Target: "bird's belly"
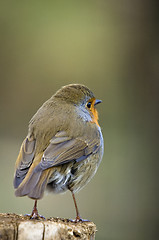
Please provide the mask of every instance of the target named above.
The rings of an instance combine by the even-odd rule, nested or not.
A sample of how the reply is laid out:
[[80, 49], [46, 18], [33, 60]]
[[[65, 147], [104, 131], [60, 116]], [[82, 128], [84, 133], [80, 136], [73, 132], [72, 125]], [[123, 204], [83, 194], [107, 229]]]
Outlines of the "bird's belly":
[[47, 189], [49, 192], [58, 193], [62, 193], [68, 190], [70, 190], [74, 192], [77, 192], [82, 188], [89, 182], [96, 172], [98, 168], [99, 164], [101, 160], [101, 157], [98, 151], [98, 154], [93, 154], [86, 159], [80, 162], [73, 162], [69, 163], [56, 167], [53, 168], [53, 171], [49, 179], [49, 181], [47, 185]]

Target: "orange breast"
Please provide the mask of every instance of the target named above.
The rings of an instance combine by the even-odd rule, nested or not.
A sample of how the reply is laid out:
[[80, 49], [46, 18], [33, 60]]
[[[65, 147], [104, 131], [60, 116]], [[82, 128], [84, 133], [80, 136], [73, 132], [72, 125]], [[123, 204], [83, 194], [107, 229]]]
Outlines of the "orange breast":
[[95, 97], [92, 102], [92, 104], [90, 110], [92, 113], [92, 122], [95, 123], [99, 126], [98, 119], [98, 113], [94, 106], [95, 102]]

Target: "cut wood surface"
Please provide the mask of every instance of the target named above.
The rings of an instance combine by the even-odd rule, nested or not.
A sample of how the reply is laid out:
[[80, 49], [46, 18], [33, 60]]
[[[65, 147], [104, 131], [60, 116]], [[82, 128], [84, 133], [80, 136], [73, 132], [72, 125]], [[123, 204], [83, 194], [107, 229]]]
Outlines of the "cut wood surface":
[[76, 239], [91, 240], [95, 240], [96, 225], [92, 222], [81, 222], [75, 223], [67, 219], [55, 218], [44, 219], [36, 220], [31, 220], [29, 216], [25, 216], [21, 215], [6, 213], [0, 213], [0, 239], [7, 240], [68, 240], [66, 239], [72, 240]]

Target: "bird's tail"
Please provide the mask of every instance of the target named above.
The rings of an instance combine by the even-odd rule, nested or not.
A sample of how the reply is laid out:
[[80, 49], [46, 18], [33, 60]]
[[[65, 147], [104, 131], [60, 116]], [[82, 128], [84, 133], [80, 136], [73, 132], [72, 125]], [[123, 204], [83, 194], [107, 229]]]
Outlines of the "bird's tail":
[[49, 179], [51, 173], [51, 169], [42, 170], [37, 167], [36, 161], [34, 161], [29, 170], [28, 173], [25, 178], [16, 190], [15, 193], [16, 196], [27, 196], [33, 199], [39, 199], [43, 197], [44, 191]]

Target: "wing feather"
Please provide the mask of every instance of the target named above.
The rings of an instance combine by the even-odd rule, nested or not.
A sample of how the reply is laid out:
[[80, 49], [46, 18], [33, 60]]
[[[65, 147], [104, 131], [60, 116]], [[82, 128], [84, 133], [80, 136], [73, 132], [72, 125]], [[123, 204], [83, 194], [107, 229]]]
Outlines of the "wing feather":
[[85, 159], [90, 155], [96, 152], [100, 146], [100, 142], [99, 138], [93, 139], [88, 141], [84, 139], [80, 138], [77, 138], [68, 140], [66, 136], [62, 138], [62, 142], [56, 141], [54, 136], [54, 139], [50, 141], [50, 143], [46, 150], [45, 150], [42, 158], [40, 164], [36, 167], [36, 171], [43, 170], [56, 166], [58, 166], [72, 161], [76, 161], [78, 162]]
[[49, 179], [50, 173], [54, 170], [52, 169], [54, 166], [58, 166], [74, 161], [78, 162], [86, 159], [90, 155], [96, 153], [96, 152], [100, 146], [100, 138], [96, 137], [88, 140], [83, 137], [79, 138], [75, 138], [71, 139], [65, 132], [58, 132], [50, 141], [50, 143], [44, 152], [45, 153], [40, 153], [34, 157], [35, 147], [35, 142], [31, 142], [27, 139], [23, 142], [19, 156], [16, 173], [15, 174], [14, 186], [17, 188], [16, 192], [16, 196], [22, 196], [27, 195], [32, 198], [37, 199], [41, 198], [46, 186]]

